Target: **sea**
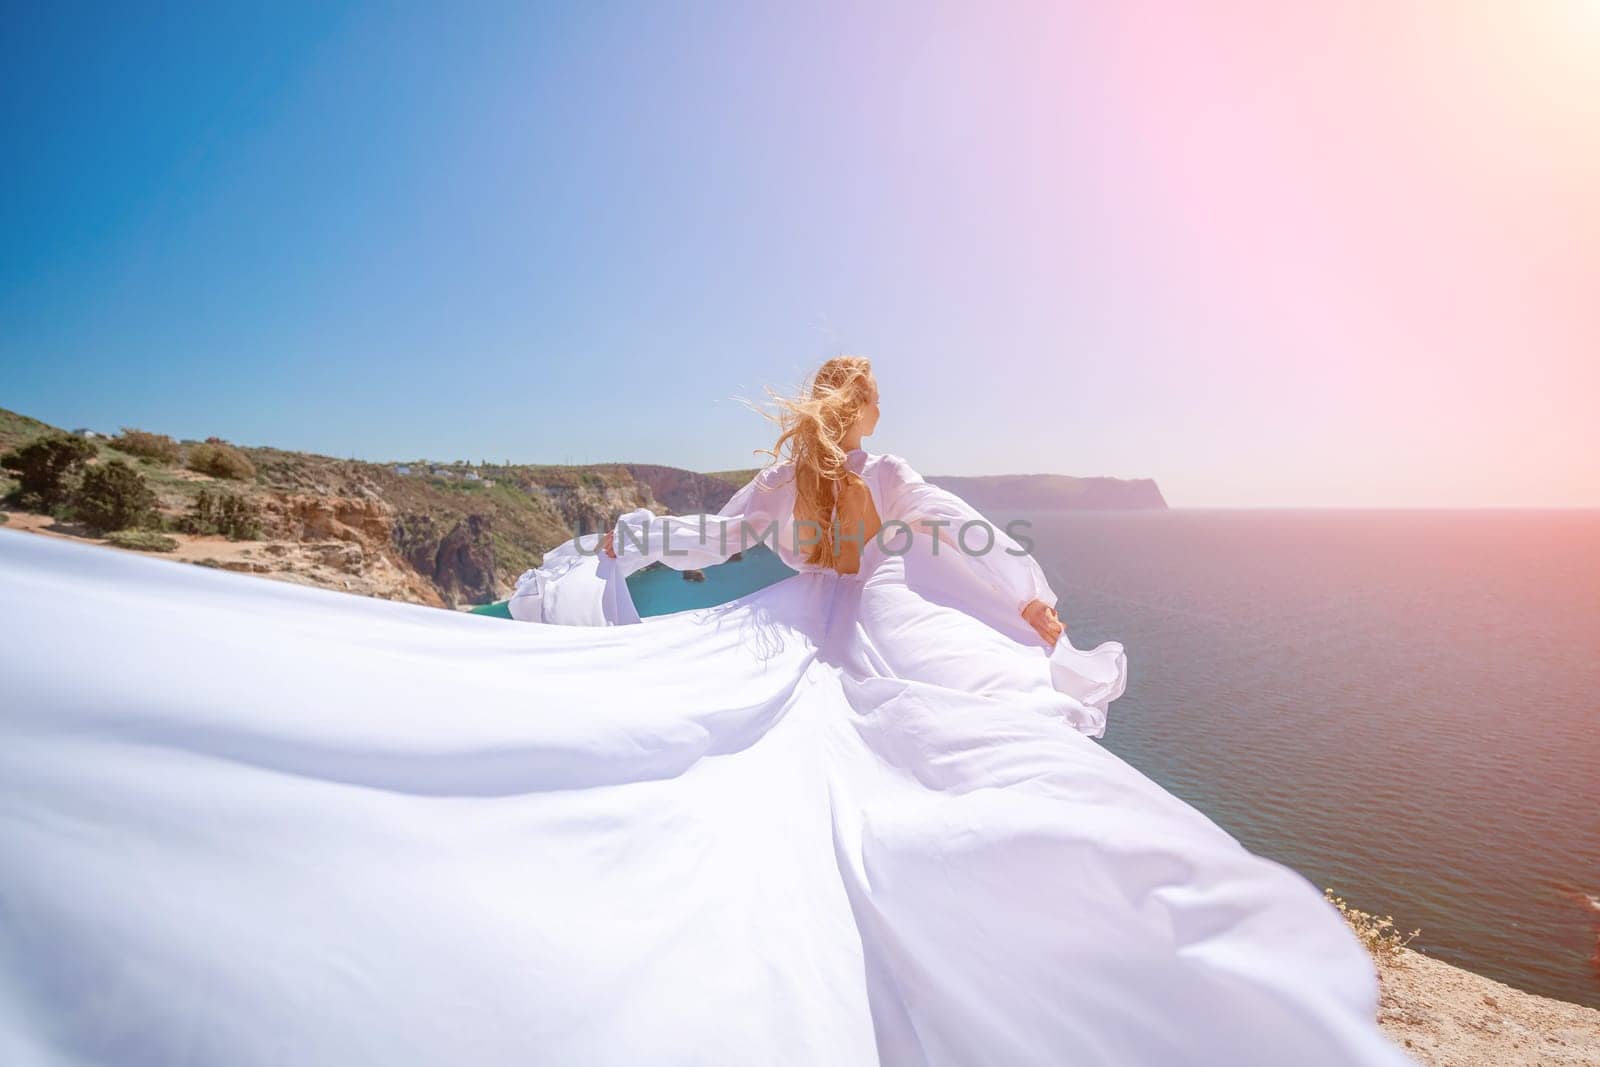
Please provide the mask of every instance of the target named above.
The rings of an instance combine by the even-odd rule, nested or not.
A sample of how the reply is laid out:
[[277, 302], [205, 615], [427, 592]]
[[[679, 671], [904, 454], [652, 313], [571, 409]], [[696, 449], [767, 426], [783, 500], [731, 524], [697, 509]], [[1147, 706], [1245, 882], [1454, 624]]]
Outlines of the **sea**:
[[[1019, 512], [988, 516], [998, 523], [1018, 519], [1053, 587], [1074, 645], [1122, 641], [1131, 663], [1128, 692], [1113, 704], [1103, 745], [1203, 812], [1253, 851], [1282, 862], [1356, 907], [1392, 919], [1400, 931], [1420, 930], [1410, 947], [1526, 991], [1600, 1008], [1600, 511], [1171, 510]], [[629, 579], [635, 602], [645, 616], [721, 603], [794, 573], [760, 547], [689, 582], [677, 571], [652, 570]]]

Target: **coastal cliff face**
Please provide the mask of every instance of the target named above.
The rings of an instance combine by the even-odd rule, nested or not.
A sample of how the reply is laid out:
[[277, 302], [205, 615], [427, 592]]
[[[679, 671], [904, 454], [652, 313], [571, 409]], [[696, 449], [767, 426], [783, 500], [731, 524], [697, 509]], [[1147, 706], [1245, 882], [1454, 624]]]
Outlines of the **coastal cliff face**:
[[[185, 458], [200, 442], [172, 442], [179, 458], [155, 459], [121, 452], [109, 437], [91, 437], [96, 453], [89, 464], [119, 460], [134, 467], [154, 491], [169, 558], [403, 601], [455, 608], [503, 599], [524, 570], [538, 565], [546, 551], [574, 536], [609, 528], [622, 512], [645, 506], [659, 514], [716, 513], [755, 473], [755, 468], [704, 473], [655, 464], [552, 465], [414, 461], [371, 463], [268, 448], [239, 447], [255, 473], [239, 481], [189, 469]], [[992, 477], [928, 478], [983, 509], [998, 512], [1068, 508], [1161, 508], [1166, 506], [1154, 482], [1052, 475], [1006, 475]], [[184, 521], [203, 491], [244, 498], [259, 521], [259, 537], [247, 540], [183, 532]], [[4, 506], [0, 516], [10, 529], [104, 541], [68, 514], [39, 515]], [[0, 452], [59, 430], [0, 408]], [[0, 495], [17, 484], [0, 472]]]
[[620, 467], [641, 486], [647, 489], [654, 503], [633, 505], [648, 507], [657, 513], [676, 514], [716, 513], [754, 474], [753, 468], [744, 479], [724, 477], [665, 466], [645, 464], [625, 464]]
[[391, 540], [405, 562], [420, 576], [430, 582], [446, 605], [488, 603], [497, 597], [495, 550], [488, 519], [480, 515], [470, 514], [451, 523], [426, 514], [402, 514], [392, 518], [390, 532]]

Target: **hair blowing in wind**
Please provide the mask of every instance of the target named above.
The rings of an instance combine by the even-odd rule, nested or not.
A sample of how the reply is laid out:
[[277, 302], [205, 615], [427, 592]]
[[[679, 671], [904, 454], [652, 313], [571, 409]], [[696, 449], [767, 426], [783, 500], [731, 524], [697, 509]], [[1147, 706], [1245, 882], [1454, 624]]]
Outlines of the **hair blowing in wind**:
[[815, 522], [821, 535], [809, 551], [808, 561], [833, 567], [836, 560], [834, 519], [840, 489], [853, 474], [847, 466], [847, 452], [841, 443], [872, 398], [872, 363], [865, 356], [843, 355], [827, 359], [813, 376], [810, 386], [792, 397], [783, 395], [766, 386], [765, 392], [776, 401], [778, 413], [756, 410], [779, 425], [781, 431], [773, 448], [755, 451], [772, 456], [775, 463], [788, 458], [793, 464], [796, 498], [793, 517], [800, 523]]

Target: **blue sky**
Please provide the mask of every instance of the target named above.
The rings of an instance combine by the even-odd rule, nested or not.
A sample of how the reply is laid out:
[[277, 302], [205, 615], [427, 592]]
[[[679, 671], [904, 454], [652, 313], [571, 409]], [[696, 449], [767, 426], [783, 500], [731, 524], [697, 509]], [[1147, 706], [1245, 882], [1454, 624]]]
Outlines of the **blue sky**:
[[[884, 414], [871, 448], [903, 454], [925, 473], [1047, 472], [1157, 477], [1175, 504], [1600, 504], [1587, 396], [1599, 385], [1583, 278], [1600, 265], [1600, 217], [1580, 194], [1600, 155], [1571, 94], [1591, 87], [1600, 46], [1570, 55], [1533, 28], [1526, 40], [1566, 82], [1525, 99], [1477, 133], [1545, 164], [1442, 202], [1421, 178], [1462, 164], [1432, 102], [1480, 78], [1505, 27], [1471, 24], [1419, 81], [1414, 43], [1350, 15], [1343, 30], [1314, 13], [1263, 19], [1273, 6], [1222, 4], [1195, 26], [1170, 26], [1160, 5], [474, 5], [165, 5], [137, 15], [105, 5], [5, 4], [0, 119], [9, 160], [0, 210], [0, 404], [66, 426], [137, 427], [366, 458], [664, 462], [702, 470], [748, 465], [771, 432], [732, 398], [794, 384], [828, 354], [861, 352], [877, 364]], [[1384, 263], [1429, 278], [1440, 234], [1464, 232], [1483, 244], [1448, 249], [1452, 287], [1394, 301]], [[1343, 89], [1374, 70], [1416, 101], [1375, 141], [1376, 112]], [[1368, 211], [1326, 222], [1382, 153], [1384, 227]], [[1322, 125], [1315, 140], [1289, 142], [1255, 102], [1265, 94]], [[1317, 186], [1307, 145], [1342, 147], [1341, 184]], [[1515, 446], [1484, 442], [1482, 418], [1509, 416], [1528, 424]], [[1508, 265], [1541, 273], [1541, 303], [1513, 296]], [[1521, 93], [1531, 70], [1515, 55], [1496, 76]], [[1420, 430], [1413, 414], [1431, 396], [1444, 412]], [[1498, 267], [1462, 268], [1478, 250]]]

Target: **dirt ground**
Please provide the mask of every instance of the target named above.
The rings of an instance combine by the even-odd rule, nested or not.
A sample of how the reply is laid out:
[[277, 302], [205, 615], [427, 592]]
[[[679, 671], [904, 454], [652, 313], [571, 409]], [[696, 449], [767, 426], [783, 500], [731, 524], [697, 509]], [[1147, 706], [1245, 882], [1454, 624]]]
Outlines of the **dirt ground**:
[[1600, 1067], [1600, 1010], [1533, 995], [1407, 949], [1394, 961], [1379, 965], [1382, 993], [1379, 1018], [1382, 1029], [1420, 1063], [1438, 1067]]

